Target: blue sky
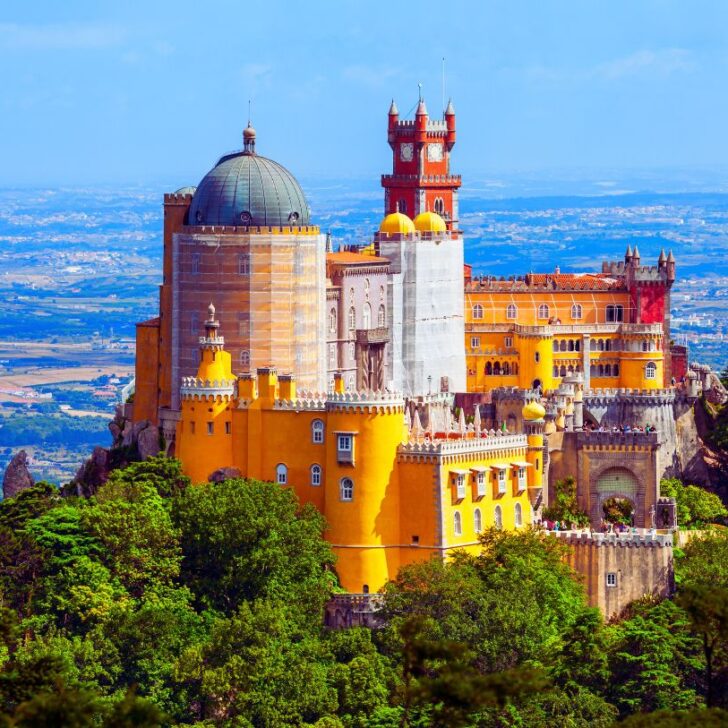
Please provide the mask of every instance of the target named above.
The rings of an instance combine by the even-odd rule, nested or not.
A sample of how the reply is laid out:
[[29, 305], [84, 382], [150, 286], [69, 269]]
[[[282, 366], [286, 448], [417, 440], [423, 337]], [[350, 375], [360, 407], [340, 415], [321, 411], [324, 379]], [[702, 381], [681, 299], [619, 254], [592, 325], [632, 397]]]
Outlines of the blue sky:
[[0, 9], [0, 155], [0, 185], [169, 181], [194, 184], [221, 153], [240, 146], [240, 135], [247, 119], [247, 99], [252, 98], [259, 153], [275, 158], [299, 175], [370, 176], [385, 171], [390, 161], [386, 138], [386, 111], [393, 95], [403, 114], [414, 106], [420, 81], [431, 115], [441, 111], [441, 57], [447, 57], [447, 95], [453, 97], [458, 115], [457, 171], [472, 175], [577, 169], [593, 175], [604, 169], [645, 169], [728, 165], [728, 2], [692, 0], [545, 0], [337, 1], [195, 2], [158, 0], [105, 2], [4, 0]]

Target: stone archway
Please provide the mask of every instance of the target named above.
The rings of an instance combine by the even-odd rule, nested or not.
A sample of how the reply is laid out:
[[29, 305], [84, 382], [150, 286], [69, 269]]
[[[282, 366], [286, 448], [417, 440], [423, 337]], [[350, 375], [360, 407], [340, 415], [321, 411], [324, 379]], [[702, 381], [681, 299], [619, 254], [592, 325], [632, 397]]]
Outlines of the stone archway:
[[635, 524], [644, 518], [643, 508], [644, 498], [644, 487], [632, 471], [624, 466], [611, 466], [601, 470], [593, 479], [592, 506], [590, 516], [593, 524], [597, 525], [601, 522], [604, 502], [611, 498], [623, 499], [633, 503]]

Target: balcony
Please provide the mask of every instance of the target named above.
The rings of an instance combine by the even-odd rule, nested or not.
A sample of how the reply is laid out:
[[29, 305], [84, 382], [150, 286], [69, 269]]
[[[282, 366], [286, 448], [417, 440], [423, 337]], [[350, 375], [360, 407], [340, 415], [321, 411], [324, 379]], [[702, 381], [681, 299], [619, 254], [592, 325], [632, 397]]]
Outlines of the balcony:
[[389, 331], [387, 327], [377, 327], [379, 328], [363, 329], [356, 329], [356, 343], [361, 345], [380, 344], [389, 343]]

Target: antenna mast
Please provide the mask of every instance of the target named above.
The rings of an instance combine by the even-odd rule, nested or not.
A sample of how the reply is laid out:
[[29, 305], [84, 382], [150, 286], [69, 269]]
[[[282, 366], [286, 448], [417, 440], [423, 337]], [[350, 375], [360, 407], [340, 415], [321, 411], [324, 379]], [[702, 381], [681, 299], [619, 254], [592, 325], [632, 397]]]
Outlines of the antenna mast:
[[445, 107], [445, 57], [442, 57], [442, 111], [444, 117]]

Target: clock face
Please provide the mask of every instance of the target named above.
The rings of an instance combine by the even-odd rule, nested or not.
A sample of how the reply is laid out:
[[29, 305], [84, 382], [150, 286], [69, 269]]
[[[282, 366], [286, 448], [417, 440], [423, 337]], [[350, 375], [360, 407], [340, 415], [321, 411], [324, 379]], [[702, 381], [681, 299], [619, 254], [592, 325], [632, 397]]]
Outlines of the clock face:
[[441, 144], [437, 143], [429, 143], [427, 149], [428, 161], [435, 162], [442, 161], [443, 157], [443, 148]]
[[401, 143], [400, 146], [400, 156], [402, 161], [407, 162], [411, 161], [413, 158], [413, 143]]

